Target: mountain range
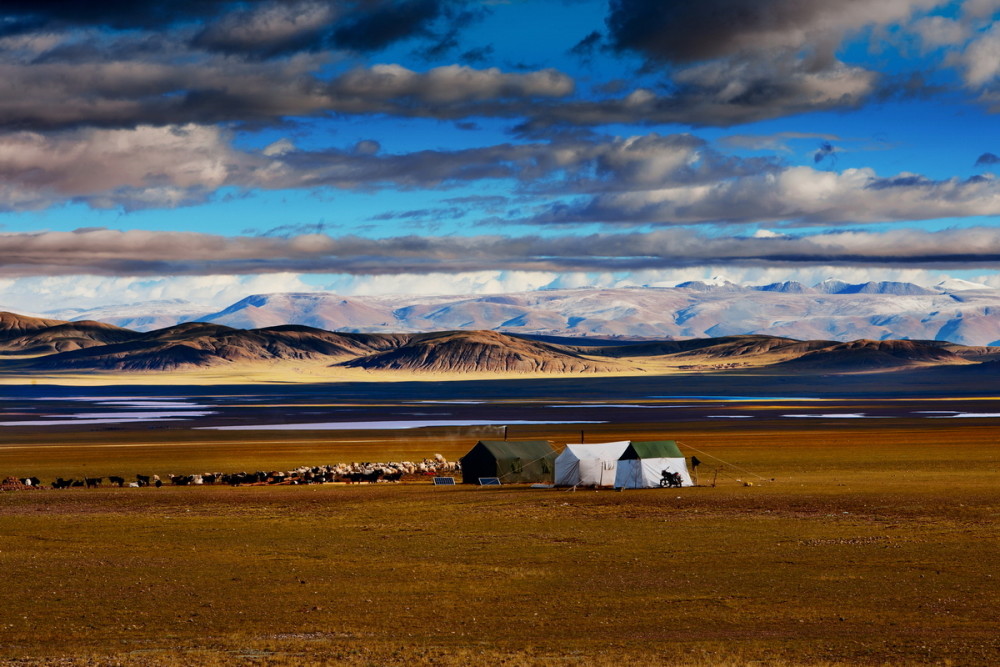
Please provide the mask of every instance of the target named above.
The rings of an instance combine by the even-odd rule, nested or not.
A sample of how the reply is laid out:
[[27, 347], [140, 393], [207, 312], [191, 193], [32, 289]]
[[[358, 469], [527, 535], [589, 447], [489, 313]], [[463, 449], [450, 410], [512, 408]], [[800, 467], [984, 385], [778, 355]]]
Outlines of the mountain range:
[[645, 374], [743, 369], [797, 373], [851, 373], [947, 366], [1000, 366], [1000, 348], [966, 346], [940, 341], [882, 340], [831, 341], [752, 335], [679, 340], [632, 341], [516, 335], [484, 330], [419, 333], [378, 333], [334, 332], [298, 325], [240, 329], [212, 323], [185, 323], [145, 333], [94, 321], [67, 322], [0, 312], [0, 370], [9, 374], [45, 372], [155, 372], [214, 368], [242, 369], [258, 364], [307, 363], [313, 368], [446, 374], [475, 373], [517, 375], [602, 373]]
[[292, 324], [332, 331], [360, 333], [417, 333], [446, 330], [487, 330], [524, 335], [665, 339], [705, 338], [740, 335], [762, 335], [808, 340], [943, 340], [970, 346], [1000, 345], [1000, 290], [960, 280], [950, 280], [930, 288], [903, 282], [873, 282], [852, 284], [831, 279], [809, 287], [792, 281], [756, 286], [740, 286], [720, 279], [665, 287], [551, 289], [504, 294], [453, 296], [383, 296], [347, 297], [327, 292], [256, 294], [217, 311], [178, 300], [142, 303], [129, 306], [51, 312], [41, 317], [69, 321], [94, 320], [145, 332], [187, 322], [206, 322], [242, 329], [258, 329]]

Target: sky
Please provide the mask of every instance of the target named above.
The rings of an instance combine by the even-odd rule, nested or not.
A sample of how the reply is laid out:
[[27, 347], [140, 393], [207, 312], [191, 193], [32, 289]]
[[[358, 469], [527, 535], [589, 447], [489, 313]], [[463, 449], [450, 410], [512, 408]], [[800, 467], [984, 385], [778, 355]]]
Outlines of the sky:
[[0, 5], [0, 309], [39, 313], [169, 299], [221, 307], [253, 293], [331, 290], [345, 295], [491, 293], [560, 287], [666, 285], [718, 276], [740, 283], [900, 280], [929, 285], [954, 277], [1000, 287], [1000, 23], [1000, 0], [505, 0], [176, 0], [156, 3], [13, 0]]

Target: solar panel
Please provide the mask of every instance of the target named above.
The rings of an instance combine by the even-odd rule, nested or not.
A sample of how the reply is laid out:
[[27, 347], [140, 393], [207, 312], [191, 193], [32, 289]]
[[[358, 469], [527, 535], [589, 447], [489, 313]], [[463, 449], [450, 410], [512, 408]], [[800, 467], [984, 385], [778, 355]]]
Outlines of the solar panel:
[[480, 486], [502, 485], [498, 477], [479, 477], [478, 480]]
[[438, 486], [455, 485], [455, 477], [432, 477], [433, 485]]

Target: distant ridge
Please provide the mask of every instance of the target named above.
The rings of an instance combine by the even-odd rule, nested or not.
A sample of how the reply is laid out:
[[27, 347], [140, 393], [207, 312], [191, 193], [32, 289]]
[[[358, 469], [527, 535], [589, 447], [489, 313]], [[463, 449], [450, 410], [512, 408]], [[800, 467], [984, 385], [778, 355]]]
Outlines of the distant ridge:
[[99, 323], [51, 321], [2, 313], [0, 321], [0, 372], [165, 372], [216, 368], [247, 369], [269, 364], [310, 362], [310, 368], [353, 368], [410, 373], [526, 375], [616, 373], [711, 372], [736, 369], [760, 371], [779, 368], [809, 374], [876, 372], [917, 367], [979, 365], [1000, 359], [999, 348], [962, 346], [943, 341], [861, 340], [846, 342], [754, 335], [697, 339], [628, 341], [563, 338], [550, 342], [492, 331], [448, 331], [425, 333], [374, 333], [334, 332], [294, 324], [245, 330], [212, 323], [192, 322], [144, 333]]
[[[192, 320], [208, 321], [237, 328], [254, 329], [291, 324], [344, 332], [403, 333], [456, 330], [477, 331], [490, 330], [509, 334], [553, 337], [674, 340], [738, 335], [761, 335], [805, 340], [948, 340], [961, 345], [981, 346], [1000, 345], [1000, 291], [970, 282], [951, 280], [929, 289], [912, 283], [890, 281], [855, 283], [828, 279], [813, 286], [788, 281], [746, 288], [719, 278], [666, 287], [552, 289], [488, 295], [456, 295], [347, 297], [329, 292], [260, 294], [249, 296], [223, 309], [193, 317], [188, 304], [171, 302], [154, 304], [146, 314], [135, 304], [115, 316], [111, 309], [72, 312], [67, 319], [99, 319], [146, 331]], [[175, 309], [173, 319], [158, 308]]]
[[751, 288], [758, 291], [788, 293], [795, 293], [799, 294], [806, 293], [812, 293], [817, 291], [816, 289], [807, 287], [799, 282], [791, 281], [784, 281], [786, 282], [773, 283], [766, 285]]

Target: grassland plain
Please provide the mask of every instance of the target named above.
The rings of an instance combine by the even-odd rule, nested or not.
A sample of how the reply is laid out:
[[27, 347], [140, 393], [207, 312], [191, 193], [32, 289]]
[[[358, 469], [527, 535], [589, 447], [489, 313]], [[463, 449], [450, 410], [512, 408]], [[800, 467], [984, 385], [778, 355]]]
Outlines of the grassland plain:
[[[199, 487], [11, 492], [0, 494], [0, 569], [4, 574], [0, 622], [1, 658], [8, 664], [649, 664], [732, 665], [993, 664], [1000, 653], [1000, 544], [1000, 458], [996, 430], [987, 419], [789, 424], [678, 424], [666, 435], [659, 425], [600, 425], [594, 439], [673, 437], [702, 459], [701, 482], [710, 482], [718, 458], [741, 467], [722, 469], [716, 487], [627, 492], [432, 487], [429, 483], [363, 486]], [[362, 433], [229, 433], [174, 430], [26, 436], [0, 446], [0, 469], [116, 475], [122, 469], [187, 472], [421, 456], [438, 451], [452, 459], [472, 443], [435, 430], [417, 435]], [[572, 440], [572, 427], [537, 427], [556, 442]]]

